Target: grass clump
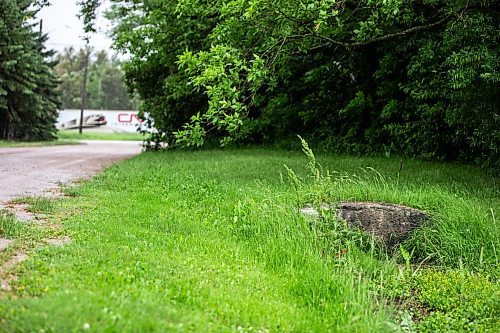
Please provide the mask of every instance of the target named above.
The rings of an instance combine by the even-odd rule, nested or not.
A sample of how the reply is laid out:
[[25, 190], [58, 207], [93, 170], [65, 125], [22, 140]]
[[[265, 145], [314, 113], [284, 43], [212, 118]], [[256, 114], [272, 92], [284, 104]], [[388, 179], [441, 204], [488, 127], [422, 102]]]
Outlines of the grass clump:
[[0, 210], [0, 237], [5, 238], [17, 238], [23, 235], [27, 228], [26, 226], [20, 223], [16, 222], [13, 215]]
[[[31, 247], [38, 241], [42, 235], [41, 231], [35, 228], [31, 228], [27, 225], [16, 221], [13, 215], [0, 210], [0, 238], [8, 239], [12, 241], [7, 248], [0, 252], [0, 280], [3, 282], [4, 275], [9, 273], [2, 266], [18, 251]], [[0, 297], [2, 291], [0, 289]]]

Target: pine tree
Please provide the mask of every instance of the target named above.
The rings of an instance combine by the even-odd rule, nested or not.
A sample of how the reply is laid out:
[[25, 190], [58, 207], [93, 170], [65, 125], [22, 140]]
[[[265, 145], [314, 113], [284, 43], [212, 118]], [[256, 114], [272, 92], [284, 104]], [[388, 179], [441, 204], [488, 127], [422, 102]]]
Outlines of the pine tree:
[[29, 140], [49, 140], [54, 138], [55, 126], [59, 104], [59, 97], [56, 91], [58, 80], [52, 69], [52, 65], [48, 59], [53, 55], [53, 51], [47, 51], [44, 46], [47, 36], [36, 30], [36, 24], [31, 23], [38, 10], [34, 0], [1, 0], [0, 5], [0, 139]]

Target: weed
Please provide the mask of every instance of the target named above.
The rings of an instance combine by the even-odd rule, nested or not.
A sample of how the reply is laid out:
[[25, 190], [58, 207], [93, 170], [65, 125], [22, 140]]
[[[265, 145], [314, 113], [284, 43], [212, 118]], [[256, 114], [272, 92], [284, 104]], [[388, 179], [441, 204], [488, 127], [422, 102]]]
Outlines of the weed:
[[500, 289], [497, 283], [493, 282], [490, 277], [477, 273], [473, 273], [460, 270], [443, 271], [427, 270], [417, 275], [413, 282], [415, 291], [417, 289], [416, 298], [430, 312], [427, 317], [422, 318], [419, 327], [419, 332], [498, 332], [500, 328], [500, 305], [498, 301], [500, 297]]
[[18, 238], [22, 236], [27, 228], [26, 226], [20, 223], [16, 222], [13, 215], [6, 212], [0, 211], [0, 237], [7, 238]]

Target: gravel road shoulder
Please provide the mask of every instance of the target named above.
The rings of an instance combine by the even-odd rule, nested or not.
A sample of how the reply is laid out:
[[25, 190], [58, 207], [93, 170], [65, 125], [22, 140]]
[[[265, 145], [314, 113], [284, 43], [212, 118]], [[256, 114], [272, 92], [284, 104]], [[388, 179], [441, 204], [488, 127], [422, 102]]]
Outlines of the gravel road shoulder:
[[142, 148], [139, 142], [129, 141], [83, 141], [81, 145], [10, 148], [0, 148], [0, 204], [5, 203], [18, 197], [33, 196], [47, 196], [61, 184], [67, 184], [79, 179], [89, 177], [95, 174], [114, 163], [130, 158], [140, 153]]

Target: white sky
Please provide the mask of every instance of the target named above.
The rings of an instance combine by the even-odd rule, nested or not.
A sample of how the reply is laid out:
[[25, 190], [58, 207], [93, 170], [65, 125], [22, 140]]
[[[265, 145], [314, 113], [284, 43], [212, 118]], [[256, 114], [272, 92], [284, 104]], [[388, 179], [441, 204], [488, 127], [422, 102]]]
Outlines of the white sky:
[[[72, 46], [76, 49], [83, 47], [85, 44], [81, 37], [83, 34], [83, 23], [78, 19], [79, 7], [76, 0], [50, 0], [51, 5], [42, 9], [37, 16], [37, 20], [43, 19], [43, 31], [48, 34], [49, 38], [46, 44], [47, 48], [54, 49], [58, 51], [62, 51], [66, 47]], [[96, 50], [106, 50], [109, 54], [114, 53], [111, 49], [111, 40], [105, 35], [109, 29], [110, 23], [103, 17], [102, 13], [109, 5], [109, 0], [104, 0], [98, 16], [97, 29], [97, 33], [93, 35], [90, 41], [90, 45]]]

